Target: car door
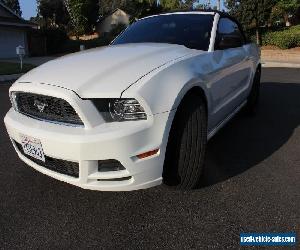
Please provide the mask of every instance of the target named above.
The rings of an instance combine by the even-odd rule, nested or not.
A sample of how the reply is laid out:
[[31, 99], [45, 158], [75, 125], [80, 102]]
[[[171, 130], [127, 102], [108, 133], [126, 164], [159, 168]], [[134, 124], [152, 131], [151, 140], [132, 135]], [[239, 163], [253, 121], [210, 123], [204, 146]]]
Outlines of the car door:
[[219, 21], [215, 43], [215, 49], [213, 53], [213, 63], [215, 66], [215, 72], [214, 72], [210, 92], [212, 100], [213, 106], [211, 123], [212, 127], [216, 126], [237, 109], [246, 99], [247, 90], [248, 90], [251, 79], [251, 63], [246, 47], [247, 46], [245, 36], [237, 23], [231, 19], [222, 17]]

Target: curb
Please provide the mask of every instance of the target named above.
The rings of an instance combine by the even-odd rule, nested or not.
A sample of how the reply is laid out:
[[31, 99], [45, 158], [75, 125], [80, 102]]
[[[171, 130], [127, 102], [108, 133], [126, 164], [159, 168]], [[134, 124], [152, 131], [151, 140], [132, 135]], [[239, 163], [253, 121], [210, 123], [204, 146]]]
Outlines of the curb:
[[11, 75], [0, 75], [0, 82], [10, 81], [14, 81], [21, 77], [23, 74], [13, 74]]
[[265, 61], [261, 63], [264, 68], [274, 68], [278, 67], [285, 68], [300, 68], [300, 63], [291, 63], [283, 62], [269, 61]]

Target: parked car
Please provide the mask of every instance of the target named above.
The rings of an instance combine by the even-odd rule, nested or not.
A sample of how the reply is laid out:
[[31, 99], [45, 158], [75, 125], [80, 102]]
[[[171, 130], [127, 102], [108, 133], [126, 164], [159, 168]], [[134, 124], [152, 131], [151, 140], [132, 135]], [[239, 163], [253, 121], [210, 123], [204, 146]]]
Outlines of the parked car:
[[178, 189], [191, 189], [197, 187], [203, 168], [207, 142], [236, 114], [243, 108], [247, 113], [253, 113], [258, 103], [261, 69], [259, 51], [256, 45], [248, 42], [238, 22], [227, 14], [215, 11], [202, 12], [178, 12], [147, 17], [132, 24], [107, 47], [93, 49], [65, 56], [49, 62], [31, 71], [16, 81], [10, 89], [10, 95], [13, 108], [6, 115], [5, 122], [9, 136], [20, 158], [34, 169], [59, 180], [87, 189], [107, 191], [124, 191], [148, 188], [163, 183]]

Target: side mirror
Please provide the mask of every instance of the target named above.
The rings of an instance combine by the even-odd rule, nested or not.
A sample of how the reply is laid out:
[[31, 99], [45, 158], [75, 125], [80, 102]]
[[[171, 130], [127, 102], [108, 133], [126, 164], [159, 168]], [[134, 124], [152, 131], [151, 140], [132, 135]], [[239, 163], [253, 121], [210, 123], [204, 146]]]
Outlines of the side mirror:
[[227, 49], [241, 47], [243, 46], [242, 40], [241, 40], [240, 36], [232, 35], [223, 35], [219, 41], [217, 43], [216, 49], [222, 50]]

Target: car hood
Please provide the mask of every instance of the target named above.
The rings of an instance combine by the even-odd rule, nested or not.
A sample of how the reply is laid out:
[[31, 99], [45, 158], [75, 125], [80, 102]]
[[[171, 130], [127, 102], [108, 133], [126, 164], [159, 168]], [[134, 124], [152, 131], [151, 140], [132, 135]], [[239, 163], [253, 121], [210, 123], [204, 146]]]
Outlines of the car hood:
[[138, 80], [153, 70], [171, 61], [192, 53], [192, 50], [179, 45], [145, 43], [143, 44], [133, 44], [109, 46], [100, 48], [92, 49], [85, 51], [68, 55], [51, 61], [29, 72], [18, 80], [19, 83], [25, 82], [40, 83], [57, 86], [71, 90], [75, 92], [80, 96], [84, 98], [103, 97], [107, 97], [119, 94]]

